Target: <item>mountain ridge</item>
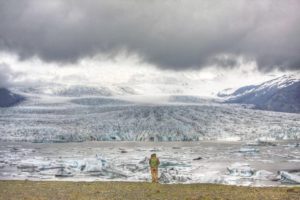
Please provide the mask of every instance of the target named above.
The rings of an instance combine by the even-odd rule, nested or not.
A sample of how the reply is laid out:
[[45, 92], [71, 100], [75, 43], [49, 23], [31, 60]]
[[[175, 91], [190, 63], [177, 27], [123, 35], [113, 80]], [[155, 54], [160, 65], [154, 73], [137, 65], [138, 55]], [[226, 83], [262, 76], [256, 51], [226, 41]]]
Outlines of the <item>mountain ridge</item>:
[[16, 94], [5, 88], [0, 88], [0, 107], [8, 107], [13, 106], [19, 103], [24, 100], [25, 100], [25, 97], [22, 96], [18, 94]]
[[264, 110], [295, 113], [300, 113], [300, 79], [295, 75], [286, 75], [267, 81], [257, 85], [253, 85], [245, 86], [239, 88], [228, 94], [228, 89], [223, 92], [219, 92], [217, 96], [223, 98], [225, 103], [249, 104], [253, 104], [255, 107], [253, 108]]

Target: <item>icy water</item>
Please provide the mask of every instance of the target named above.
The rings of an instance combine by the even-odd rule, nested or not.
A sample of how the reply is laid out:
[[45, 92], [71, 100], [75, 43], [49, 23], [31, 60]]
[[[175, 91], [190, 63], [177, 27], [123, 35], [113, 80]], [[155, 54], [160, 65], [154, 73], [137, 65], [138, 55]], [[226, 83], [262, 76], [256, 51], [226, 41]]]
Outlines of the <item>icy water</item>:
[[300, 149], [299, 140], [281, 142], [267, 143], [225, 142], [215, 142], [211, 141], [195, 142], [92, 142], [70, 143], [43, 143], [15, 142], [0, 142], [0, 179], [39, 180], [95, 181], [150, 181], [150, 175], [148, 165], [148, 158], [152, 153], [156, 153], [161, 162], [159, 169], [160, 183], [214, 183], [259, 186], [269, 186], [288, 185], [278, 173], [278, 171], [284, 171], [293, 173], [297, 178], [300, 170]]

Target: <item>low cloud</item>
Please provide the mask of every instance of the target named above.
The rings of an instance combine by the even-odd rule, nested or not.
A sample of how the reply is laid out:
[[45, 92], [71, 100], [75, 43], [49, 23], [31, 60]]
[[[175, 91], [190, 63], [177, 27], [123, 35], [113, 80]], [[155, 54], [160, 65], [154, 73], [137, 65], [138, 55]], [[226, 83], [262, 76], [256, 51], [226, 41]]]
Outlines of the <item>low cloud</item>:
[[8, 65], [4, 63], [0, 63], [0, 88], [5, 88], [10, 87], [12, 83], [12, 79], [14, 75], [12, 74], [14, 74]]

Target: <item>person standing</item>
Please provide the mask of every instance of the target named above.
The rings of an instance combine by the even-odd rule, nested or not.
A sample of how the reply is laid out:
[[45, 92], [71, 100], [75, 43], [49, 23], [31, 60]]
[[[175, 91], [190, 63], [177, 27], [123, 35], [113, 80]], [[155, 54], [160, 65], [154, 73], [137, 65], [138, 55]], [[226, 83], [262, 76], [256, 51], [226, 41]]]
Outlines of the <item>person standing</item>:
[[149, 162], [152, 178], [152, 182], [154, 183], [158, 183], [158, 167], [160, 163], [159, 159], [156, 156], [156, 154], [152, 154], [150, 160], [149, 158]]

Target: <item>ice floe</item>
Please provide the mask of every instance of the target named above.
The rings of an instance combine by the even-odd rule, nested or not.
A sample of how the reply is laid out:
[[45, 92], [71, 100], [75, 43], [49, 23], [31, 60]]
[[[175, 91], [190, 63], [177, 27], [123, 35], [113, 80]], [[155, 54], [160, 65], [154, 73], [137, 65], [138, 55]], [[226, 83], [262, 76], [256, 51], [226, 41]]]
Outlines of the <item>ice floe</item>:
[[56, 172], [55, 177], [73, 177], [74, 175], [72, 173], [71, 169], [63, 167], [59, 169], [58, 168], [57, 174]]
[[259, 149], [247, 147], [242, 147], [244, 148], [241, 148], [237, 151], [240, 153], [258, 153], [259, 151]]
[[283, 182], [294, 184], [300, 184], [300, 172], [299, 175], [290, 173], [285, 171], [281, 171], [280, 174], [282, 183]]
[[265, 170], [259, 170], [257, 171], [253, 174], [253, 178], [260, 180], [271, 180], [275, 179], [276, 175], [272, 172]]
[[159, 179], [160, 182], [165, 183], [172, 183], [176, 182], [179, 183], [186, 182], [190, 180], [191, 180], [191, 178], [187, 176], [180, 175], [180, 172], [174, 168], [170, 168], [172, 169], [165, 169], [163, 170]]
[[255, 171], [255, 169], [251, 168], [249, 164], [245, 163], [235, 163], [231, 165], [232, 166], [227, 167], [227, 169], [230, 175], [234, 176], [249, 177], [253, 175], [254, 175]]

